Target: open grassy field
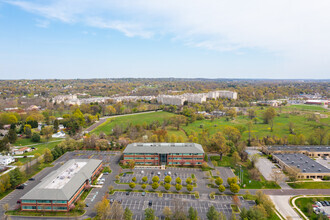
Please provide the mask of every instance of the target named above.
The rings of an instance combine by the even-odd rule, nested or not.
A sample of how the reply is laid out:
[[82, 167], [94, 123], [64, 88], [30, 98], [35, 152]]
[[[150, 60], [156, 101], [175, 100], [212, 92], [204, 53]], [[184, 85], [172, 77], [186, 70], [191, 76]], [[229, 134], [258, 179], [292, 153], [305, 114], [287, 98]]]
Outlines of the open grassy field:
[[301, 189], [330, 189], [330, 182], [299, 182], [295, 183], [288, 183], [288, 186], [289, 184], [292, 188]]
[[[247, 186], [243, 189], [279, 189], [280, 187], [279, 185], [272, 181], [266, 181], [262, 175], [261, 174], [260, 181], [258, 181], [254, 180], [250, 177], [247, 166], [247, 162], [244, 163], [242, 162], [239, 163], [242, 165], [243, 175], [243, 183]], [[218, 166], [229, 167], [233, 168], [236, 176], [239, 176], [239, 170], [240, 168], [234, 163], [233, 159], [229, 156], [224, 156], [222, 157], [222, 161], [220, 161], [220, 156], [212, 156], [210, 157], [212, 161], [216, 161], [218, 162]], [[223, 180], [224, 182], [228, 180]]]
[[[32, 139], [28, 138], [18, 138], [14, 145], [16, 146], [20, 146], [33, 145], [43, 143], [47, 143], [47, 140], [45, 138], [41, 138], [40, 142], [34, 142], [30, 140]], [[48, 142], [60, 140], [62, 139], [54, 138], [50, 138]]]
[[325, 200], [330, 201], [330, 197], [309, 197], [307, 198], [300, 198], [296, 199], [295, 203], [298, 208], [311, 220], [315, 220], [319, 219], [319, 215], [317, 215], [313, 212], [312, 207], [312, 206], [315, 202], [313, 201], [323, 201]]
[[90, 133], [98, 134], [101, 132], [103, 132], [107, 134], [110, 134], [114, 126], [117, 125], [125, 126], [130, 123], [134, 125], [138, 124], [142, 125], [144, 122], [148, 124], [156, 120], [162, 123], [164, 119], [168, 119], [175, 115], [174, 114], [166, 112], [161, 111], [159, 112], [153, 112], [141, 114], [133, 115], [129, 115], [125, 116], [125, 115], [108, 119], [107, 121], [99, 126]]
[[[309, 121], [308, 118], [309, 115], [315, 113], [314, 109], [310, 110], [309, 108], [315, 107], [317, 109], [322, 108], [318, 106], [299, 106], [298, 114], [289, 114], [293, 111], [293, 106], [286, 107], [282, 107], [281, 112], [279, 114], [280, 109], [276, 109], [280, 116], [276, 116], [274, 120], [273, 132], [268, 124], [264, 124], [262, 118], [264, 110], [259, 107], [255, 108], [258, 120], [257, 124], [253, 124], [252, 132], [252, 136], [261, 138], [262, 137], [276, 135], [274, 136], [281, 137], [287, 136], [290, 134], [289, 129], [289, 123], [293, 122], [294, 126], [294, 130], [296, 134], [303, 134], [306, 138], [321, 124], [326, 127], [330, 124], [330, 117], [326, 118], [321, 118], [319, 123], [315, 121]], [[192, 123], [182, 127], [189, 135], [193, 132], [200, 132], [204, 129], [207, 129], [211, 135], [219, 131], [223, 131], [226, 126], [236, 126], [241, 125], [245, 126], [250, 120], [247, 116], [237, 116], [234, 120], [226, 121], [225, 117], [212, 120], [202, 120], [196, 121]], [[243, 132], [242, 137], [245, 141], [248, 139], [248, 133], [247, 129]], [[323, 108], [323, 114], [330, 116], [329, 111]], [[306, 111], [299, 111], [303, 109]]]

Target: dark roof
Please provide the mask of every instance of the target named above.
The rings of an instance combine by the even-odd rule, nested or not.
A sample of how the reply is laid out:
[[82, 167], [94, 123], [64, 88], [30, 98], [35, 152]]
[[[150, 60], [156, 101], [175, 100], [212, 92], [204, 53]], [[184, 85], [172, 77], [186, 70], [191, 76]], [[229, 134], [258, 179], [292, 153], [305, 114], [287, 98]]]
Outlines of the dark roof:
[[270, 151], [279, 151], [277, 150], [286, 151], [301, 151], [318, 152], [330, 152], [330, 146], [269, 146], [268, 149]]
[[329, 169], [318, 163], [312, 159], [307, 156], [303, 154], [272, 154], [280, 160], [287, 165], [296, 167], [301, 170], [302, 173], [330, 173], [330, 169]]
[[134, 143], [127, 145], [127, 146], [123, 153], [165, 153], [163, 154], [170, 153], [204, 153], [204, 151], [201, 145], [200, 144], [192, 143]]

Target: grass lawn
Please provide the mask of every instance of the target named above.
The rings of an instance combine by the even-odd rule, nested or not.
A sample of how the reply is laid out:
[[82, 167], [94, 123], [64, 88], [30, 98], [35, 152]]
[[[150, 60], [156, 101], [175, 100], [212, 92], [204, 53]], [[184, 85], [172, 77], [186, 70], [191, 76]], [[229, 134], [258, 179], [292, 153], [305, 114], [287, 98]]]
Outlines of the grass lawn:
[[300, 189], [330, 189], [330, 182], [299, 182], [295, 183], [289, 183], [287, 184], [293, 188]]
[[[35, 145], [36, 144], [47, 143], [46, 139], [43, 138], [42, 137], [40, 142], [32, 142], [30, 138], [18, 138], [14, 145], [17, 146]], [[54, 138], [50, 138], [48, 142], [55, 141], [64, 140], [62, 139]]]
[[51, 216], [68, 217], [80, 216], [82, 215], [86, 212], [85, 211], [81, 211], [75, 210], [68, 212], [51, 212], [47, 211], [43, 212], [25, 211], [15, 210], [11, 210], [13, 211], [7, 211], [6, 213], [7, 215], [24, 216]]
[[[265, 178], [261, 175], [260, 179], [262, 179], [260, 181], [252, 180], [248, 172], [247, 163], [245, 162], [246, 163], [239, 162], [242, 166], [243, 174], [243, 183], [247, 186], [243, 189], [279, 189], [280, 187], [279, 185], [272, 181], [268, 181], [264, 179]], [[223, 156], [221, 162], [219, 156], [210, 156], [211, 160], [214, 160], [218, 162], [218, 166], [229, 167], [233, 168], [236, 176], [239, 176], [239, 166], [235, 165], [231, 157], [229, 156]], [[228, 180], [222, 180], [225, 182]]]
[[[287, 107], [282, 107], [280, 114], [279, 109], [275, 109], [279, 114], [274, 120], [273, 132], [272, 133], [269, 124], [263, 124], [262, 116], [266, 108], [263, 110], [258, 107], [255, 108], [258, 120], [258, 124], [253, 124], [252, 132], [252, 136], [260, 138], [262, 137], [275, 135], [279, 137], [289, 136], [289, 122], [293, 122], [295, 127], [295, 132], [298, 134], [303, 134], [306, 138], [321, 124], [324, 126], [330, 124], [330, 117], [320, 119], [320, 123], [313, 121], [308, 121], [308, 115], [316, 112], [314, 111], [303, 111], [299, 110], [308, 106], [299, 107], [297, 110], [301, 114], [289, 114], [294, 110], [291, 105]], [[188, 135], [194, 132], [200, 132], [204, 129], [208, 129], [210, 136], [219, 131], [223, 131], [226, 126], [232, 126], [245, 125], [251, 120], [246, 116], [237, 116], [234, 120], [226, 121], [226, 118], [219, 118], [212, 120], [198, 120], [192, 123], [187, 126], [181, 126], [186, 131]], [[242, 135], [243, 140], [248, 140], [248, 133], [247, 128]], [[323, 109], [326, 112], [322, 112], [322, 114], [326, 114], [330, 116], [329, 110]], [[319, 106], [310, 106], [314, 108], [319, 109]]]
[[[41, 155], [43, 154], [45, 149], [47, 148], [51, 150], [57, 145], [63, 141], [63, 139], [61, 139], [57, 142], [47, 143], [42, 143], [38, 145], [34, 146], [32, 146], [36, 148], [36, 149], [30, 152], [25, 153], [18, 156], [31, 155], [36, 155], [34, 154], [39, 153]], [[33, 158], [32, 158], [26, 157], [28, 158], [18, 158], [18, 161], [22, 162], [23, 164], [29, 162], [31, 160], [33, 160]]]
[[177, 136], [177, 138], [180, 136], [182, 136], [185, 143], [186, 142], [188, 141], [188, 138], [183, 130], [179, 129], [181, 130], [177, 130], [176, 128], [168, 126], [166, 129], [169, 136], [171, 136], [173, 134]]
[[115, 125], [126, 126], [130, 123], [134, 125], [138, 124], [142, 125], [144, 122], [148, 124], [156, 120], [162, 123], [164, 119], [168, 119], [175, 115], [175, 114], [161, 111], [159, 112], [153, 112], [141, 114], [133, 115], [127, 115], [111, 118], [110, 118], [105, 122], [93, 130], [91, 133], [100, 134], [98, 133], [103, 132], [107, 134], [110, 134], [112, 130]]
[[317, 215], [313, 212], [312, 208], [312, 204], [314, 204], [316, 200], [317, 201], [321, 201], [325, 200], [329, 201], [330, 199], [330, 197], [310, 197], [306, 198], [300, 198], [295, 201], [296, 206], [311, 220], [315, 220], [319, 219], [319, 215]]
[[320, 106], [314, 105], [290, 105], [292, 106], [287, 106], [283, 108], [290, 109], [304, 111], [319, 111], [324, 112], [328, 111], [328, 110]]

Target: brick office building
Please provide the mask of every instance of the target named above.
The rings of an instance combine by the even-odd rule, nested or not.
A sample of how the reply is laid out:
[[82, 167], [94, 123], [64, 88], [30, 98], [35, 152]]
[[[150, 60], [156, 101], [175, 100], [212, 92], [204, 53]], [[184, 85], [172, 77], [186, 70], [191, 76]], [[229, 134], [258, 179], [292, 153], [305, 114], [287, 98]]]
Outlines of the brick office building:
[[130, 160], [134, 160], [136, 165], [147, 165], [151, 166], [153, 165], [157, 166], [164, 165], [187, 165], [185, 166], [194, 165], [201, 165], [204, 161], [204, 150], [200, 144], [192, 143], [135, 143], [127, 145], [127, 146], [123, 153], [123, 158], [122, 162], [127, 162]]
[[20, 199], [21, 203], [21, 211], [68, 211], [72, 208], [75, 201], [77, 201], [86, 188], [86, 187], [90, 185], [94, 179], [102, 169], [102, 161], [94, 159], [73, 159], [68, 161], [58, 169], [52, 172], [42, 179], [40, 183], [33, 188]]

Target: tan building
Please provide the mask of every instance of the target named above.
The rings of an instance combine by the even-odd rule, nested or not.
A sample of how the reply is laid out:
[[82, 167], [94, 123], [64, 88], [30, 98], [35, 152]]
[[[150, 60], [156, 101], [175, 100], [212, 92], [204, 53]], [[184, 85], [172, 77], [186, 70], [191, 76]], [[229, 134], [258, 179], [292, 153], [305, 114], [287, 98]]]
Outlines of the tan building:
[[271, 154], [292, 153], [304, 154], [304, 155], [315, 158], [319, 157], [326, 158], [330, 158], [330, 146], [270, 146], [266, 147], [263, 147], [262, 151], [266, 154], [270, 155]]
[[318, 163], [304, 154], [273, 154], [273, 159], [283, 170], [287, 170], [288, 171], [289, 169], [298, 171], [298, 179], [322, 179], [326, 176], [330, 176], [330, 169], [329, 169]]

